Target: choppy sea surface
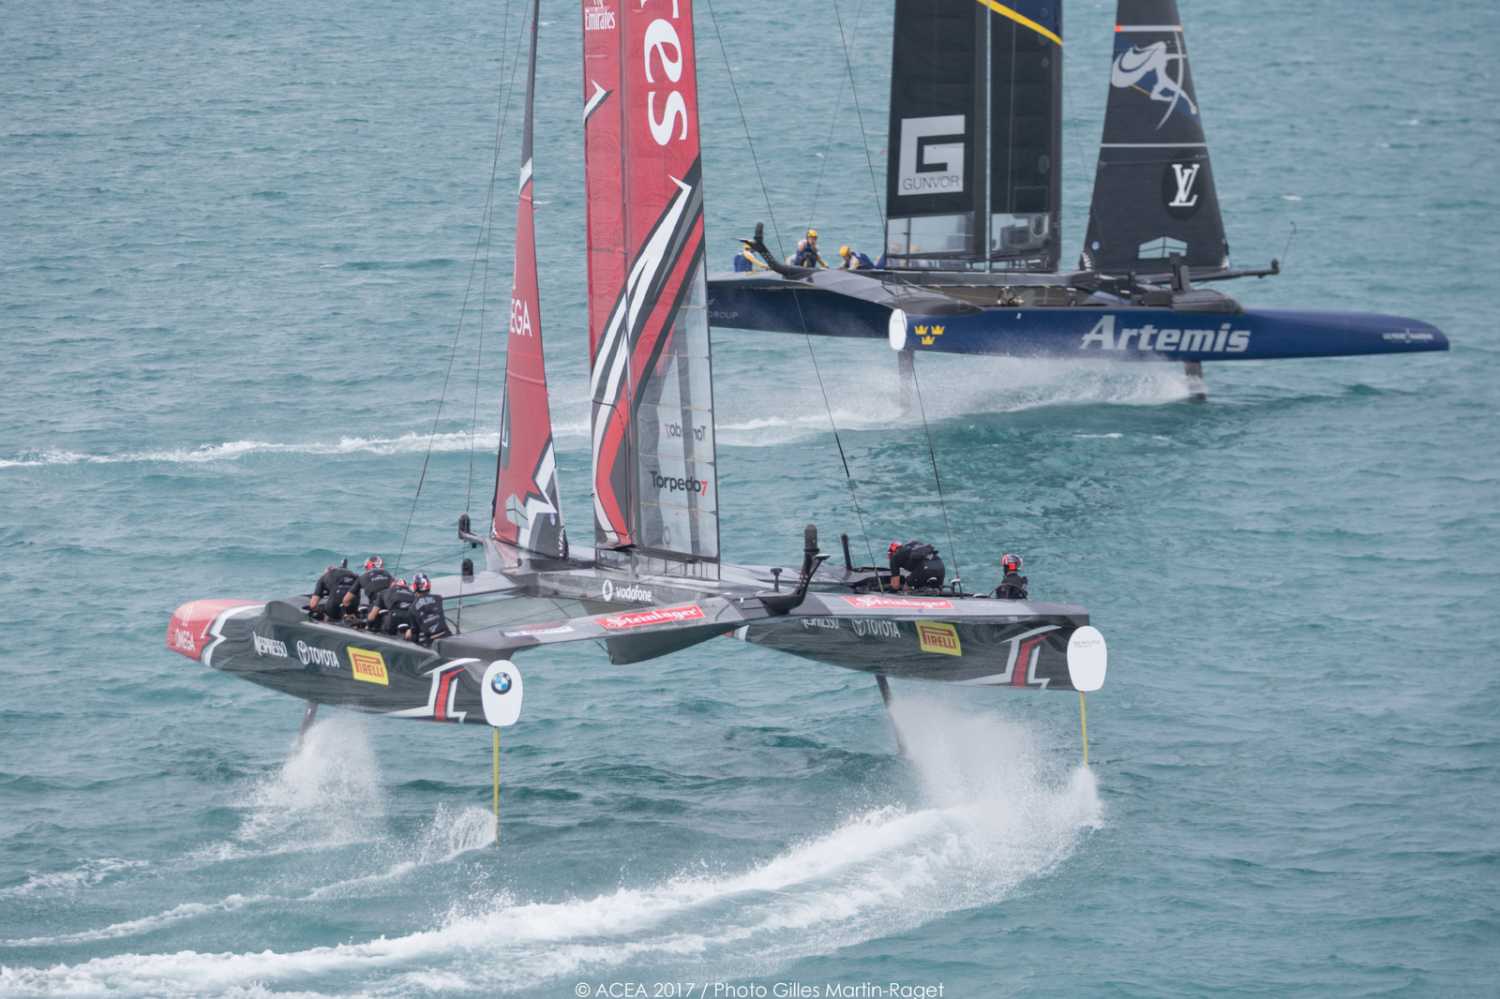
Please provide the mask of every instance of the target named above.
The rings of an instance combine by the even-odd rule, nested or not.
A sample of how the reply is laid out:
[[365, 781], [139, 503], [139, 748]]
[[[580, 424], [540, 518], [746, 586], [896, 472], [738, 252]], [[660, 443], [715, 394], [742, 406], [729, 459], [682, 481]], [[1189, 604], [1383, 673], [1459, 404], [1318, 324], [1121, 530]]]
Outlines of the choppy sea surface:
[[[1192, 405], [1176, 369], [923, 358], [920, 376], [953, 537], [936, 497], [921, 423], [899, 415], [893, 361], [883, 344], [813, 344], [864, 512], [862, 532], [803, 339], [716, 334], [724, 552], [743, 561], [796, 559], [805, 521], [877, 547], [893, 536], [933, 538], [973, 586], [993, 586], [1000, 551], [1024, 552], [1036, 594], [1086, 604], [1112, 645], [1110, 682], [1090, 700], [1091, 769], [1080, 768], [1074, 698], [896, 686], [903, 757], [869, 678], [725, 641], [626, 669], [588, 648], [528, 662], [526, 718], [505, 736], [502, 845], [492, 842], [487, 733], [329, 713], [297, 751], [298, 703], [187, 662], [163, 649], [165, 616], [186, 598], [286, 594], [338, 557], [403, 553], [403, 569], [456, 570], [455, 516], [483, 511], [492, 487], [519, 107], [511, 88], [523, 4], [142, 3], [7, 4], [0, 62], [0, 995], [526, 995], [693, 995], [670, 983], [725, 983], [715, 995], [825, 995], [866, 984], [944, 987], [943, 996], [1493, 995], [1500, 990], [1500, 376], [1496, 313], [1499, 7], [1481, 3], [1182, 4], [1233, 254], [1244, 265], [1291, 253], [1282, 277], [1233, 287], [1249, 305], [1372, 309], [1424, 317], [1454, 338], [1448, 355], [1209, 365], [1210, 402]], [[723, 264], [759, 218], [786, 240], [811, 222], [830, 243], [876, 247], [880, 229], [864, 147], [883, 172], [890, 2], [739, 5], [698, 0], [710, 252]], [[544, 3], [536, 164], [543, 297], [567, 517], [588, 538], [579, 24], [575, 5]], [[1085, 0], [1067, 9], [1066, 247], [1080, 243], [1106, 87], [1113, 5]], [[497, 120], [502, 118], [492, 240], [481, 252]], [[848, 90], [839, 25], [848, 37], [861, 115]], [[755, 145], [749, 153], [725, 56]]]

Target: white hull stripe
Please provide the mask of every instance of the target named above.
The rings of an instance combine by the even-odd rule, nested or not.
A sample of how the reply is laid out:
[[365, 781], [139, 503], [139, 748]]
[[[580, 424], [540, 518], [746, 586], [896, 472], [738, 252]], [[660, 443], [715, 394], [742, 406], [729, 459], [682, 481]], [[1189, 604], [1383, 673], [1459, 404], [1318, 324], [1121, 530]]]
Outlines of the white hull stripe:
[[[427, 702], [423, 707], [399, 710], [384, 713], [391, 717], [435, 718], [436, 712], [438, 691], [441, 684], [441, 676], [455, 667], [480, 661], [472, 657], [444, 662], [429, 671], [430, 685]], [[450, 682], [445, 712], [446, 717], [461, 723], [465, 721], [467, 712], [455, 712], [453, 709], [459, 686], [458, 682]]]
[[251, 613], [258, 614], [263, 611], [265, 604], [232, 608], [220, 613], [215, 619], [207, 632], [215, 639], [204, 649], [199, 660], [208, 666], [212, 666], [212, 654], [225, 639], [222, 629], [229, 619], [239, 617]]
[[[1024, 632], [1009, 639], [1011, 647], [1005, 673], [993, 674], [957, 682], [957, 685], [1010, 685], [1013, 680], [1020, 648], [1026, 639], [1057, 630], [1061, 627], [1057, 625], [1046, 625]], [[1034, 669], [1040, 653], [1040, 645], [1033, 650], [1029, 662], [1020, 665], [1026, 672], [1026, 684], [1046, 687], [1050, 681], [1046, 680], [1036, 681]]]

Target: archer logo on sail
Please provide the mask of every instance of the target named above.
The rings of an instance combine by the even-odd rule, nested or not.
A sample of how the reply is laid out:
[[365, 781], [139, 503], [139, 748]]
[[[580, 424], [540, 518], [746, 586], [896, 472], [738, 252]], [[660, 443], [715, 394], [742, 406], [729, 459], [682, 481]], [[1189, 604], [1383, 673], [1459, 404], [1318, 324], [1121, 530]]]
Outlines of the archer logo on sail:
[[[1169, 105], [1155, 128], [1160, 129], [1181, 103], [1185, 101], [1188, 111], [1194, 116], [1198, 116], [1198, 108], [1184, 86], [1186, 57], [1181, 50], [1177, 33], [1173, 31], [1172, 38], [1175, 51], [1169, 51], [1167, 41], [1155, 41], [1142, 48], [1132, 45], [1119, 53], [1113, 64], [1111, 72], [1111, 85], [1116, 88], [1138, 90], [1154, 101], [1164, 102]], [[1154, 78], [1149, 90], [1140, 84], [1148, 75]], [[1173, 76], [1171, 71], [1174, 64], [1177, 68], [1177, 76]]]
[[594, 2], [585, 8], [584, 15], [585, 31], [613, 30], [616, 28], [616, 12], [602, 0], [594, 0]]
[[901, 123], [898, 192], [899, 196], [914, 196], [963, 193], [965, 187], [964, 170], [966, 120], [964, 115], [943, 115], [903, 119]]
[[913, 328], [915, 333], [923, 345], [930, 346], [934, 343], [936, 338], [942, 336], [945, 330], [945, 326], [933, 325], [918, 325]]

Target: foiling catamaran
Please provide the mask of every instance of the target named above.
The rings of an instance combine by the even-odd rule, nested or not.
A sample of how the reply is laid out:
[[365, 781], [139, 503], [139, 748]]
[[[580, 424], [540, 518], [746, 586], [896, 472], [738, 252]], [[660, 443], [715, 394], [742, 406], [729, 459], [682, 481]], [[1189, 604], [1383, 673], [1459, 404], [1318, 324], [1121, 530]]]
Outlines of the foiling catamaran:
[[309, 702], [304, 727], [323, 704], [425, 721], [506, 725], [518, 715], [522, 684], [514, 659], [555, 645], [601, 641], [614, 664], [640, 662], [726, 636], [873, 675], [888, 705], [887, 676], [983, 686], [1086, 691], [1102, 686], [1108, 653], [1082, 606], [977, 598], [953, 586], [932, 593], [892, 592], [884, 568], [854, 566], [845, 538], [843, 566], [829, 566], [810, 524], [799, 563], [787, 568], [726, 563], [719, 550], [718, 487], [705, 275], [703, 204], [691, 0], [584, 1], [584, 91], [595, 546], [592, 559], [571, 554], [561, 514], [543, 351], [533, 218], [532, 103], [535, 81], [538, 0], [532, 0], [530, 56], [498, 466], [491, 529], [481, 535], [461, 516], [458, 535], [486, 553], [483, 570], [465, 558], [460, 574], [433, 580], [459, 630], [429, 647], [308, 618], [301, 597], [266, 600], [195, 600], [176, 609], [165, 637], [171, 651]]
[[906, 370], [918, 352], [1184, 362], [1201, 394], [1201, 362], [1447, 350], [1445, 334], [1422, 320], [1367, 313], [1253, 309], [1201, 283], [1278, 274], [1281, 267], [1232, 268], [1176, 0], [1119, 0], [1107, 107], [1084, 248], [1076, 271], [1060, 271], [1062, 0], [896, 0], [886, 176], [884, 269], [876, 271], [814, 270], [782, 264], [757, 232], [753, 243], [771, 271], [714, 275], [708, 282], [710, 319], [718, 327], [888, 340]]

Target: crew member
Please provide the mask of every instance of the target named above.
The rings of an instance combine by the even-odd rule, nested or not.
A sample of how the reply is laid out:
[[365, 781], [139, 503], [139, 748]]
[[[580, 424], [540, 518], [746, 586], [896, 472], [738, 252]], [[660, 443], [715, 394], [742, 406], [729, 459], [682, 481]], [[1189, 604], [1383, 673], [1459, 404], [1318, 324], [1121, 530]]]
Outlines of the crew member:
[[754, 251], [752, 241], [740, 239], [741, 249], [735, 256], [733, 262], [733, 271], [738, 272], [750, 272], [766, 270], [767, 266]]
[[415, 594], [404, 579], [397, 579], [384, 589], [369, 610], [366, 618], [367, 626], [371, 631], [380, 631], [387, 635], [404, 635], [409, 633], [412, 624], [410, 610]]
[[926, 590], [941, 589], [945, 579], [945, 566], [934, 546], [919, 540], [914, 540], [903, 543], [893, 541], [888, 549], [891, 577], [891, 589], [896, 590]]
[[806, 237], [797, 244], [797, 251], [789, 261], [795, 266], [810, 268], [826, 268], [826, 263], [822, 260], [817, 246], [818, 234], [816, 229], [807, 229]]
[[422, 646], [430, 646], [434, 640], [447, 637], [451, 634], [444, 616], [442, 596], [431, 592], [431, 582], [427, 575], [418, 572], [413, 581], [413, 586], [416, 596], [410, 607], [410, 614], [414, 625], [411, 637]]
[[364, 571], [358, 578], [356, 587], [346, 594], [342, 601], [345, 613], [352, 613], [359, 610], [362, 603], [365, 610], [373, 606], [378, 594], [391, 584], [393, 576], [383, 567], [383, 558], [378, 555], [371, 555], [364, 564]]
[[1022, 558], [1017, 554], [1007, 553], [1001, 558], [1001, 565], [1004, 576], [995, 593], [995, 597], [1000, 599], [1021, 600], [1028, 600], [1028, 578], [1020, 574], [1023, 564]]
[[344, 599], [357, 583], [357, 576], [344, 565], [330, 565], [319, 579], [309, 599], [307, 610], [312, 620], [340, 621], [344, 608]]
[[859, 269], [873, 269], [874, 263], [867, 255], [855, 250], [851, 246], [844, 244], [839, 247], [839, 255], [841, 259], [840, 269], [854, 270]]

